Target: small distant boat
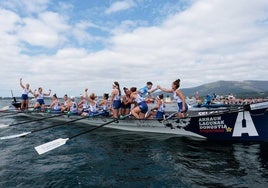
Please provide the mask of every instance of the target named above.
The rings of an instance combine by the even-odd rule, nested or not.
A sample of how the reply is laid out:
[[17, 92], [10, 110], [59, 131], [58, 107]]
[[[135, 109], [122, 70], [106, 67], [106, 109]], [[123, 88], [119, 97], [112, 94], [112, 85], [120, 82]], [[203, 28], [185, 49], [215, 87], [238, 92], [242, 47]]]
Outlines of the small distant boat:
[[[138, 132], [162, 133], [167, 134], [172, 134], [178, 136], [183, 136], [207, 140], [230, 141], [268, 141], [268, 102], [263, 102], [254, 104], [232, 108], [222, 108], [202, 109], [194, 108], [194, 110], [189, 110], [189, 114], [186, 118], [180, 119], [176, 117], [169, 117], [163, 120], [151, 119], [140, 119], [128, 118], [107, 124], [105, 127], [115, 129]], [[78, 121], [91, 126], [98, 126], [113, 119], [110, 117], [95, 116], [97, 117], [89, 117]], [[52, 116], [48, 113], [36, 112], [30, 112], [17, 114], [33, 118], [37, 118], [41, 116]], [[65, 121], [67, 122], [75, 119], [81, 118], [81, 116], [75, 115], [68, 116], [67, 114], [54, 118], [60, 121]]]

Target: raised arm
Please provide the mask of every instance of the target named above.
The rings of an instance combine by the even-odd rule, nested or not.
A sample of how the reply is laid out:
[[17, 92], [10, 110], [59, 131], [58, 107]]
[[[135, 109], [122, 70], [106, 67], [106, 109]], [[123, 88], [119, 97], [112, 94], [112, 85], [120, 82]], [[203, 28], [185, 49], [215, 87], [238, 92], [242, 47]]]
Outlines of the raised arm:
[[22, 83], [22, 78], [20, 78], [20, 85], [24, 90], [25, 88], [25, 87]]
[[147, 92], [150, 94], [151, 94], [157, 90], [158, 90], [157, 86], [156, 88], [152, 89], [149, 91]]
[[30, 92], [34, 97], [35, 95], [35, 93], [31, 90], [29, 90], [29, 94]]
[[162, 91], [169, 93], [173, 93], [173, 90], [171, 89], [164, 88], [159, 85], [156, 87]]
[[50, 96], [51, 92], [51, 90], [50, 88], [48, 93], [44, 93], [44, 96]]
[[161, 102], [162, 101], [158, 100], [156, 105], [151, 109], [151, 111], [156, 110], [158, 110], [161, 104]]
[[84, 93], [84, 97], [88, 100], [88, 88], [86, 88]]

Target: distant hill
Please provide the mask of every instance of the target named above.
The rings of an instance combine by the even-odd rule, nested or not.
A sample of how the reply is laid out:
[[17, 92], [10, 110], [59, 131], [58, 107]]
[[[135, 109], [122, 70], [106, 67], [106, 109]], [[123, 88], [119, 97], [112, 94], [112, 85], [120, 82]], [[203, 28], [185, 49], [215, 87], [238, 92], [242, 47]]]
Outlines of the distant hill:
[[[218, 95], [222, 95], [222, 96], [230, 94], [234, 95], [237, 97], [268, 97], [268, 81], [263, 81], [247, 80], [245, 81], [218, 81], [206, 84], [201, 85], [196, 87], [188, 88], [181, 88], [181, 90], [185, 96], [189, 96], [190, 97], [194, 96], [197, 91], [199, 95], [201, 97], [208, 95], [206, 94], [211, 94], [215, 93]], [[157, 92], [153, 95], [157, 95], [164, 92]], [[164, 95], [167, 96], [166, 92]]]
[[246, 96], [255, 97], [262, 96], [267, 97], [268, 95], [268, 81], [261, 81], [247, 80], [245, 81], [219, 81], [211, 83], [201, 85], [196, 87], [190, 88], [183, 88], [181, 89], [183, 92], [185, 96], [193, 96], [197, 91], [199, 94], [199, 96], [204, 96], [208, 94], [212, 94], [215, 93], [218, 95], [225, 95], [232, 94], [239, 97], [239, 96], [248, 97]]

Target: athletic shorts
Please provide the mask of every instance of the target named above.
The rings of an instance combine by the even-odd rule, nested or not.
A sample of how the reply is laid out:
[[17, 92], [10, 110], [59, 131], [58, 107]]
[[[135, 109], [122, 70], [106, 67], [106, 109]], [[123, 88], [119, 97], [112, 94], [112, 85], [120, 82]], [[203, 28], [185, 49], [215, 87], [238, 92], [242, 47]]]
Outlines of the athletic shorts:
[[163, 119], [164, 117], [164, 112], [158, 111], [157, 112], [155, 115], [155, 119]]
[[113, 103], [113, 109], [120, 109], [121, 107], [121, 101], [119, 100], [114, 100]]
[[188, 106], [186, 102], [185, 104], [185, 111], [182, 111], [182, 102], [181, 102], [179, 103], [178, 104], [178, 112], [185, 113], [188, 111]]
[[122, 109], [131, 109], [131, 104], [124, 105], [126, 104], [122, 103], [121, 106]]
[[41, 105], [45, 104], [43, 99], [37, 99], [37, 102]]
[[138, 104], [138, 105], [142, 113], [146, 113], [148, 110], [148, 106], [146, 102], [144, 101], [143, 101]]
[[24, 100], [28, 100], [28, 95], [26, 94], [22, 94], [21, 99]]

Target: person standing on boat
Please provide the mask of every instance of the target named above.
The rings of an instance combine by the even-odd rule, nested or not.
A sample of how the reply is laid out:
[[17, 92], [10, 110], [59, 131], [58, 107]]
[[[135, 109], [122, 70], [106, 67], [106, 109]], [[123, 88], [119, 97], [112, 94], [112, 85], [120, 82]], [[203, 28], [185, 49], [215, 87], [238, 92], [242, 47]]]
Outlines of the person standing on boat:
[[131, 93], [129, 101], [130, 102], [135, 104], [136, 105], [132, 108], [131, 113], [134, 117], [138, 119], [142, 119], [144, 118], [147, 111], [148, 111], [148, 107], [147, 103], [146, 103], [144, 98], [138, 93], [140, 92], [138, 92], [136, 87], [133, 87], [130, 89]]
[[42, 87], [39, 87], [37, 93], [34, 93], [34, 98], [35, 96], [37, 100], [34, 106], [35, 109], [40, 108], [42, 109], [40, 110], [44, 110], [45, 107], [44, 96], [50, 96], [51, 92], [50, 88], [48, 93], [43, 93], [43, 91]]
[[154, 118], [160, 120], [164, 119], [165, 109], [166, 105], [165, 107], [165, 103], [163, 99], [164, 98], [163, 94], [161, 94], [156, 97], [157, 102], [156, 106], [152, 108], [148, 114], [147, 113], [146, 118]]
[[30, 84], [28, 83], [24, 86], [22, 83], [22, 78], [20, 78], [20, 85], [23, 89], [23, 91], [21, 97], [21, 110], [26, 109], [28, 109], [29, 105], [28, 93], [29, 94], [30, 92], [33, 96], [34, 94], [34, 93], [30, 88]]
[[118, 119], [119, 113], [119, 111], [121, 107], [121, 92], [119, 84], [116, 80], [114, 83], [113, 81], [112, 88], [111, 96], [110, 100], [110, 104], [112, 104], [111, 108], [113, 115], [114, 118], [117, 119]]
[[129, 101], [131, 92], [128, 88], [124, 87], [123, 89], [125, 94], [122, 96], [121, 111], [121, 115], [123, 115], [124, 116], [129, 114], [131, 109], [131, 103]]
[[162, 91], [170, 93], [173, 93], [173, 97], [176, 101], [178, 105], [178, 117], [181, 118], [185, 117], [185, 115], [188, 110], [188, 106], [186, 102], [185, 98], [183, 94], [179, 88], [180, 86], [180, 79], [176, 79], [178, 80], [173, 81], [170, 89], [163, 88], [159, 85], [156, 87]]
[[60, 112], [61, 111], [61, 107], [60, 103], [56, 94], [55, 93], [52, 97], [52, 101], [49, 107], [50, 108], [52, 112]]

